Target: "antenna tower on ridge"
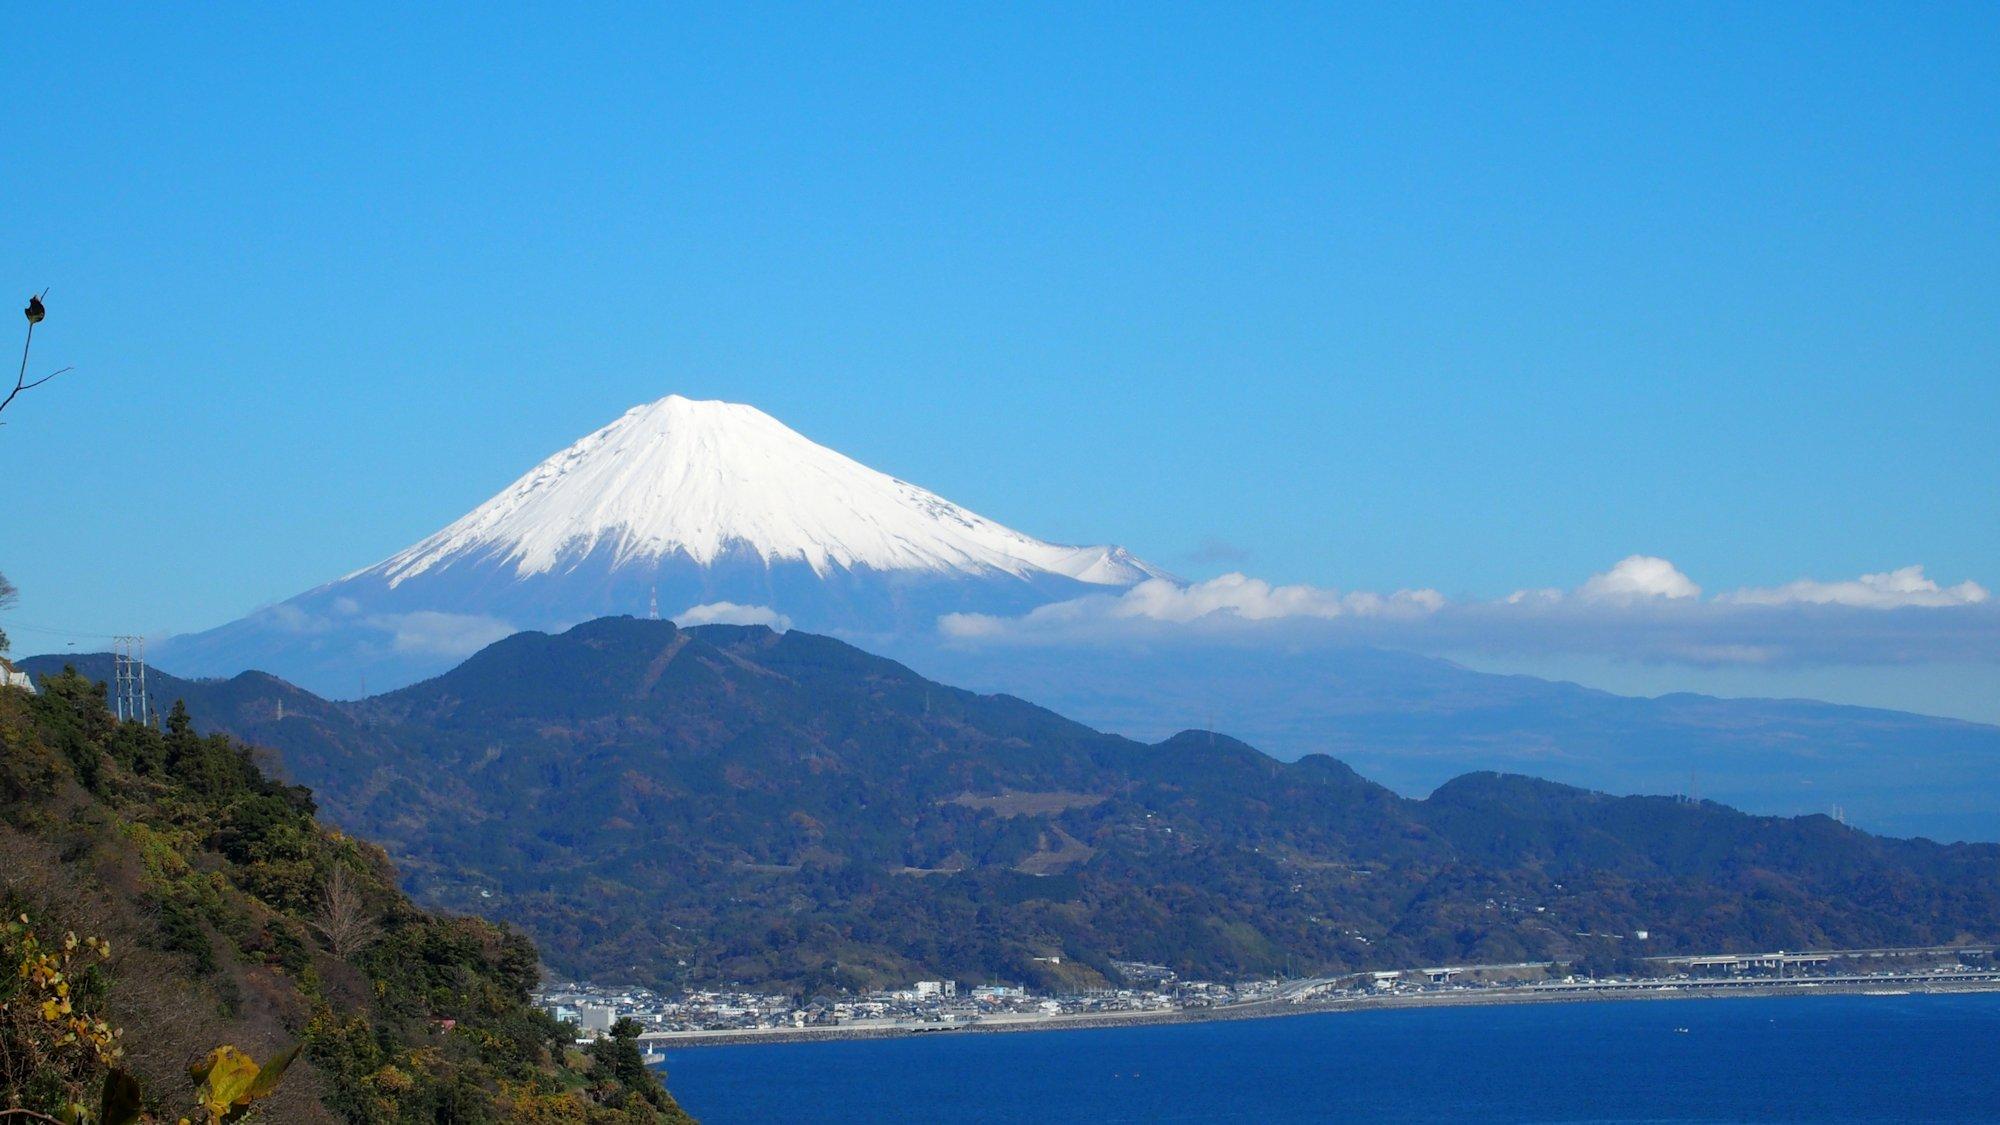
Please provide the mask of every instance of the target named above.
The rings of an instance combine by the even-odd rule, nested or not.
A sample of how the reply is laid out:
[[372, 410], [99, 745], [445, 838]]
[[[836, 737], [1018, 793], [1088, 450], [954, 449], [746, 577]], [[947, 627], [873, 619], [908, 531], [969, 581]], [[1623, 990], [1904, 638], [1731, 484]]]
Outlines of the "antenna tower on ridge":
[[145, 679], [144, 637], [132, 635], [119, 635], [114, 640], [114, 676], [116, 688], [116, 715], [122, 721], [138, 721], [150, 725], [152, 721]]
[[659, 620], [660, 616], [657, 592], [657, 586], [653, 586], [651, 590], [649, 605], [649, 617], [653, 620]]

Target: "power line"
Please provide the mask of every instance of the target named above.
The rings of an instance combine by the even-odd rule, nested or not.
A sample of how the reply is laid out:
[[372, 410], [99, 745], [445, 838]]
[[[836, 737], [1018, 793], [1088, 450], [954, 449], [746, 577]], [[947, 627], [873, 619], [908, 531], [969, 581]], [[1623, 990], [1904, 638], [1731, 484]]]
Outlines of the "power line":
[[25, 632], [65, 637], [73, 637], [102, 640], [119, 640], [124, 634], [104, 634], [72, 629], [54, 629], [17, 623], [3, 626], [10, 631]]

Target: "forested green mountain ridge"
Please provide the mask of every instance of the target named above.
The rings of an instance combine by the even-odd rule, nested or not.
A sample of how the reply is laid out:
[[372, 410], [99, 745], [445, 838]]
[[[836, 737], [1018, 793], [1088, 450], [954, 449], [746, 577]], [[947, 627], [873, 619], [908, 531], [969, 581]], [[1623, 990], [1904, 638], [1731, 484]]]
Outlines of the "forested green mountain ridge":
[[311, 792], [267, 776], [249, 748], [223, 734], [197, 734], [183, 709], [172, 707], [160, 730], [111, 716], [102, 684], [61, 673], [40, 676], [39, 693], [0, 687], [0, 997], [0, 1108], [75, 1121], [74, 1103], [95, 1115], [108, 1074], [133, 1074], [148, 1110], [171, 1122], [195, 1111], [198, 1089], [189, 1069], [224, 1045], [268, 1064], [298, 1049], [270, 1097], [256, 1103], [257, 1119], [287, 1122], [458, 1122], [669, 1123], [689, 1120], [644, 1066], [633, 1040], [611, 1038], [578, 1050], [572, 1032], [528, 1003], [541, 968], [535, 947], [518, 932], [477, 918], [422, 911], [401, 892], [382, 850], [317, 821]]
[[420, 901], [491, 913], [526, 928], [562, 972], [660, 985], [748, 981], [810, 992], [942, 976], [1063, 986], [1101, 982], [1115, 960], [1158, 962], [1199, 977], [1745, 948], [1923, 944], [2000, 937], [2000, 847], [1878, 839], [1822, 816], [1779, 820], [1671, 797], [1614, 797], [1509, 775], [1467, 774], [1420, 801], [1402, 798], [1322, 754], [1285, 764], [1220, 734], [1190, 731], [1151, 746], [1098, 732], [1017, 699], [958, 691], [838, 641], [812, 634], [615, 618], [501, 640], [439, 678], [356, 703], [329, 703], [267, 676], [164, 684], [205, 722], [276, 750], [289, 774], [314, 786], [333, 820], [384, 844]]

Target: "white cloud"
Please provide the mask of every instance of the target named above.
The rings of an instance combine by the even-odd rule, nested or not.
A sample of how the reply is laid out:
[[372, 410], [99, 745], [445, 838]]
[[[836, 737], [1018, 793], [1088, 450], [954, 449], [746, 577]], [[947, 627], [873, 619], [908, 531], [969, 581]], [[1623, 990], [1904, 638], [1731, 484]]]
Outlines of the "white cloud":
[[1350, 593], [1343, 598], [1343, 604], [1349, 613], [1362, 617], [1383, 616], [1408, 616], [1432, 613], [1445, 607], [1449, 603], [1444, 595], [1432, 588], [1402, 589], [1386, 596], [1370, 592]]
[[1182, 584], [1163, 579], [1146, 580], [1118, 595], [1094, 595], [1038, 608], [1022, 618], [1000, 618], [977, 614], [951, 614], [940, 618], [939, 627], [948, 636], [971, 638], [1005, 635], [1023, 623], [1031, 629], [1087, 626], [1094, 621], [1156, 622], [1171, 624], [1250, 622], [1269, 622], [1291, 619], [1324, 620], [1342, 617], [1429, 613], [1445, 605], [1445, 597], [1432, 589], [1406, 590], [1387, 595], [1363, 592], [1343, 594], [1333, 590], [1305, 585], [1278, 586], [1236, 572], [1198, 583]]
[[1005, 618], [993, 615], [970, 613], [952, 613], [939, 616], [938, 625], [939, 632], [949, 638], [965, 640], [978, 640], [988, 638], [1004, 638], [1018, 633], [1017, 623], [1020, 619]]
[[955, 613], [938, 620], [944, 636], [963, 643], [1059, 644], [1197, 636], [1239, 644], [1357, 643], [1438, 653], [1595, 653], [1625, 659], [1708, 666], [1761, 666], [1907, 664], [1942, 660], [2000, 662], [2000, 605], [1973, 581], [1943, 588], [1915, 566], [1841, 582], [1800, 581], [1783, 587], [1742, 589], [1705, 598], [1696, 583], [1666, 559], [1635, 554], [1568, 590], [1553, 587], [1521, 590], [1497, 600], [1448, 600], [1434, 590], [1406, 590], [1391, 594], [1340, 591], [1307, 585], [1278, 586], [1237, 573], [1189, 585], [1152, 580], [1119, 594], [1098, 594], [1045, 606], [1017, 618]]
[[332, 624], [325, 618], [310, 612], [294, 604], [287, 602], [267, 607], [260, 614], [264, 621], [285, 632], [295, 634], [310, 634], [327, 632]]
[[1609, 571], [1593, 576], [1578, 589], [1577, 596], [1590, 601], [1628, 602], [1651, 598], [1683, 599], [1699, 597], [1702, 589], [1666, 559], [1650, 556], [1632, 555], [1615, 564]]
[[260, 610], [261, 619], [294, 635], [310, 636], [359, 631], [373, 646], [386, 641], [390, 652], [457, 657], [467, 656], [519, 630], [513, 624], [491, 616], [430, 611], [364, 614], [352, 599], [340, 598], [330, 604], [331, 615], [289, 601]]
[[780, 633], [791, 629], [791, 619], [767, 606], [759, 605], [741, 605], [725, 601], [694, 606], [673, 617], [675, 624], [684, 627], [709, 624], [764, 625]]
[[429, 611], [418, 611], [404, 614], [373, 614], [365, 619], [366, 625], [389, 632], [392, 650], [401, 653], [454, 657], [467, 656], [518, 631], [512, 625], [494, 617]]
[[1332, 592], [1303, 585], [1277, 586], [1235, 572], [1203, 582], [1183, 585], [1163, 579], [1150, 579], [1130, 589], [1113, 604], [1113, 615], [1123, 617], [1139, 617], [1167, 621], [1189, 621], [1219, 612], [1250, 620], [1266, 620], [1285, 617], [1334, 617], [1343, 612], [1339, 597]]
[[1872, 609], [1889, 609], [1911, 607], [1935, 608], [1974, 605], [1988, 601], [1989, 591], [1969, 580], [1947, 588], [1926, 577], [1922, 565], [1914, 565], [1883, 573], [1863, 575], [1855, 580], [1829, 582], [1801, 579], [1782, 586], [1742, 589], [1721, 596], [1718, 600], [1732, 604], [1774, 606], [1799, 604], [1830, 605]]

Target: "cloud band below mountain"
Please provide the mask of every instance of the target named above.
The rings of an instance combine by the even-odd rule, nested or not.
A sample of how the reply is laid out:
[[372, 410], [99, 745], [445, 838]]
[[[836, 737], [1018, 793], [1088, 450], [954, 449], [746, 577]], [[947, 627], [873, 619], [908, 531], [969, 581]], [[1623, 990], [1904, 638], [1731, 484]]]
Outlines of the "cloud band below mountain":
[[1244, 643], [1332, 640], [1435, 652], [1586, 653], [1695, 665], [1900, 664], [1946, 660], [2000, 663], [2000, 605], [1975, 581], [1942, 587], [1917, 566], [1830, 583], [1805, 578], [1782, 586], [1739, 589], [1705, 597], [1701, 587], [1666, 559], [1635, 554], [1572, 589], [1522, 590], [1496, 600], [1452, 600], [1429, 588], [1384, 593], [1346, 592], [1306, 585], [1277, 586], [1238, 573], [1187, 585], [1153, 579], [1116, 595], [1097, 595], [1046, 605], [1018, 618], [955, 613], [939, 619], [941, 633], [959, 643], [1042, 643], [1197, 636]]

